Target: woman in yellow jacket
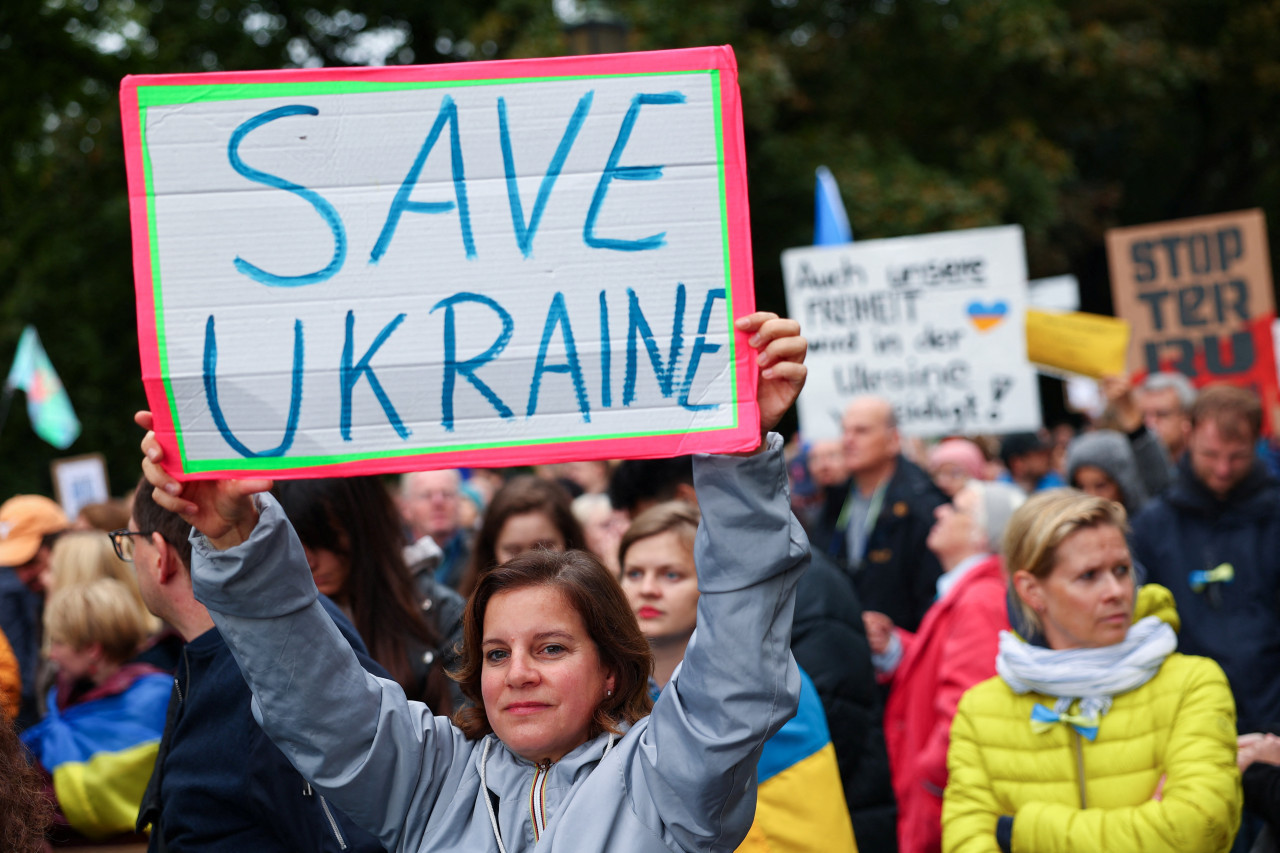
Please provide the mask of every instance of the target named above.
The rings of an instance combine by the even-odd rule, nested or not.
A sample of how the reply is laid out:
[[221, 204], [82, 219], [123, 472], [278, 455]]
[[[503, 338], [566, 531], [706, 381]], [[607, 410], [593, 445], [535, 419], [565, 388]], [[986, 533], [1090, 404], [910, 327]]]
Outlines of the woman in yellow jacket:
[[1016, 511], [1005, 532], [1004, 549], [1020, 635], [1002, 632], [995, 677], [973, 687], [961, 700], [951, 731], [943, 820], [943, 851], [1033, 851], [1039, 853], [1154, 850], [1211, 852], [1229, 851], [1240, 822], [1242, 793], [1236, 757], [1236, 709], [1222, 669], [1208, 659], [1176, 654], [1177, 617], [1169, 590], [1149, 584], [1136, 594], [1123, 508], [1109, 501], [1064, 488], [1038, 494]]

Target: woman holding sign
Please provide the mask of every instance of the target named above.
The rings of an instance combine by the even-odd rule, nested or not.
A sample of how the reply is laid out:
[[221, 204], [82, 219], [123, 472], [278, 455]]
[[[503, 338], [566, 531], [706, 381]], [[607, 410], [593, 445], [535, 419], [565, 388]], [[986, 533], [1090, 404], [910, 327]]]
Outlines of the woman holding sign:
[[[453, 723], [405, 697], [397, 684], [365, 675], [321, 608], [300, 544], [261, 481], [178, 482], [161, 468], [162, 450], [148, 433], [143, 468], [161, 504], [183, 515], [202, 535], [193, 540], [193, 585], [235, 654], [256, 698], [265, 730], [314, 786], [393, 850], [520, 851], [534, 847], [565, 851], [734, 850], [747, 833], [754, 813], [755, 768], [762, 744], [796, 711], [800, 677], [788, 650], [795, 583], [808, 557], [808, 542], [789, 508], [781, 438], [768, 434], [753, 453], [735, 457], [698, 457], [694, 469], [704, 519], [696, 541], [700, 572], [699, 629], [680, 670], [651, 709], [646, 680], [653, 663], [621, 589], [597, 559], [582, 552], [525, 554], [485, 575], [468, 603], [460, 678], [475, 706]], [[761, 370], [758, 397], [762, 432], [775, 426], [803, 386], [805, 342], [795, 322], [759, 312], [736, 322], [757, 352]]]

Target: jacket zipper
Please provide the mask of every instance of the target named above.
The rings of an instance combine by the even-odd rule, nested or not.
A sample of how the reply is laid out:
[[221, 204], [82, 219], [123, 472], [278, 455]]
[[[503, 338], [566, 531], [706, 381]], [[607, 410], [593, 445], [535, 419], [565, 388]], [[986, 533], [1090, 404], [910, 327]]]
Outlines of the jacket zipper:
[[[322, 796], [317, 796], [319, 802], [340, 850], [347, 850], [347, 845], [336, 821], [327, 803], [326, 799]], [[314, 792], [310, 783], [304, 780], [304, 796], [312, 796]]]
[[185, 698], [184, 693], [180, 679], [180, 674], [185, 673], [190, 679], [190, 665], [185, 642], [182, 648], [183, 666], [181, 672], [174, 677], [174, 685], [177, 692], [180, 705], [185, 703]]
[[535, 764], [535, 773], [532, 784], [530, 794], [529, 808], [535, 836], [535, 844], [539, 840], [546, 827], [545, 796], [546, 783], [552, 763], [548, 760]]
[[1087, 808], [1086, 784], [1084, 774], [1083, 751], [1082, 743], [1083, 739], [1079, 732], [1073, 729], [1078, 780], [1080, 805], [1082, 810]]

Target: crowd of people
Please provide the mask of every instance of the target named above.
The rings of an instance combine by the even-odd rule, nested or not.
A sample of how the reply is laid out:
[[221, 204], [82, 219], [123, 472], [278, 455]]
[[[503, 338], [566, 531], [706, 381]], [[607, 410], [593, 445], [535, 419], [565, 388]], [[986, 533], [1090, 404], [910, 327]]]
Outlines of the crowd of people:
[[1257, 395], [1231, 386], [1195, 389], [1179, 374], [1102, 381], [1105, 412], [1053, 430], [1004, 436], [956, 435], [924, 442], [901, 435], [889, 399], [858, 397], [844, 411], [840, 439], [808, 442], [771, 433], [804, 384], [804, 342], [795, 323], [761, 313], [738, 322], [760, 354], [761, 446], [752, 454], [551, 465], [519, 470], [457, 470], [281, 482], [174, 480], [151, 433], [143, 437], [143, 475], [130, 499], [88, 509], [73, 521], [44, 496], [16, 495], [0, 506], [0, 793], [0, 843], [6, 851], [127, 842], [155, 851], [290, 850], [612, 850], [932, 851], [1273, 850], [1280, 817], [1280, 461]]

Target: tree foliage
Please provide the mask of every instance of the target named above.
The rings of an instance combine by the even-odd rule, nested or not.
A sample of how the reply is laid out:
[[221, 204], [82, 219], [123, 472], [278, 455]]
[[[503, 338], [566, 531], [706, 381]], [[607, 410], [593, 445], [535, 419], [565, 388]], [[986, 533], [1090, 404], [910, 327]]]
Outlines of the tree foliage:
[[[1026, 228], [1031, 275], [1074, 273], [1081, 279], [1086, 309], [1110, 310], [1102, 237], [1108, 227], [1252, 207], [1280, 216], [1280, 55], [1280, 0], [700, 0], [617, 0], [611, 5], [628, 20], [631, 50], [731, 43], [736, 52], [744, 101], [758, 299], [764, 307], [783, 309], [778, 254], [811, 241], [814, 167], [823, 163], [835, 172], [859, 239], [1009, 223]], [[135, 476], [137, 439], [130, 414], [144, 403], [138, 371], [128, 219], [117, 95], [124, 74], [373, 63], [443, 62], [558, 54], [566, 48], [552, 0], [367, 0], [358, 6], [318, 0], [42, 0], [0, 8], [0, 282], [0, 358], [11, 353], [24, 323], [35, 322], [86, 426], [71, 452], [105, 452], [116, 489], [128, 488]], [[17, 400], [0, 435], [7, 492], [49, 489], [47, 462], [58, 453], [38, 443]], [[561, 12], [574, 12], [575, 0], [555, 0]]]

